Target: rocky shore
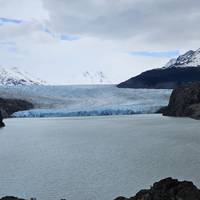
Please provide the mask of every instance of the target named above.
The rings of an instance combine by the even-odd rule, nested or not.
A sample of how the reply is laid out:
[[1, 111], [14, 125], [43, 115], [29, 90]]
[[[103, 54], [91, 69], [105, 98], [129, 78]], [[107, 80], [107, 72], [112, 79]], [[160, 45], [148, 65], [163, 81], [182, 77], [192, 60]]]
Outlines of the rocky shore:
[[32, 109], [34, 107], [33, 104], [24, 100], [16, 99], [10, 99], [0, 98], [0, 108], [2, 115], [3, 119], [4, 118], [10, 117], [14, 112], [25, 110]]
[[200, 119], [200, 82], [194, 82], [196, 83], [191, 83], [186, 85], [180, 86], [173, 90], [173, 91], [170, 98], [168, 106], [166, 107], [161, 108], [158, 112], [159, 112], [166, 116], [185, 117], [190, 117], [196, 119]]
[[149, 189], [142, 190], [137, 193], [134, 197], [127, 198], [123, 197], [119, 197], [114, 200], [200, 200], [200, 191], [192, 182], [184, 181], [178, 181], [177, 179], [167, 178], [155, 183], [154, 183], [152, 187]]
[[26, 110], [31, 109], [34, 107], [33, 104], [24, 100], [16, 99], [8, 99], [0, 98], [0, 128], [4, 127], [5, 125], [3, 121], [3, 118], [7, 118], [11, 116], [14, 112]]

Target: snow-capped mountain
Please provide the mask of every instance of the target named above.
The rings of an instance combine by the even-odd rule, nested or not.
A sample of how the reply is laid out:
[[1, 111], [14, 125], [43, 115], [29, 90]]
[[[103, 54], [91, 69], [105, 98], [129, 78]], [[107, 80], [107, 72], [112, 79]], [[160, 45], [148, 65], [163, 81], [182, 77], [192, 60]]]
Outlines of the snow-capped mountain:
[[101, 71], [92, 72], [88, 71], [86, 71], [82, 73], [84, 81], [87, 84], [111, 84], [111, 82], [105, 74]]
[[31, 77], [28, 73], [24, 72], [16, 67], [10, 68], [5, 67], [1, 66], [0, 67], [0, 85], [14, 86], [19, 85], [41, 85], [45, 84], [45, 82], [39, 79]]
[[172, 59], [162, 68], [175, 67], [200, 67], [200, 49], [196, 50], [197, 51], [190, 50], [184, 54], [179, 56], [177, 59]]
[[200, 81], [200, 49], [196, 50], [197, 51], [190, 50], [184, 54], [175, 59], [171, 59], [165, 66], [161, 68], [157, 68], [150, 70], [144, 72], [134, 77], [119, 84], [118, 87], [125, 88], [151, 88], [168, 89], [175, 88], [180, 85], [193, 82]]
[[163, 68], [167, 68], [171, 67], [175, 65], [177, 59], [173, 58], [174, 59], [171, 59], [167, 62]]

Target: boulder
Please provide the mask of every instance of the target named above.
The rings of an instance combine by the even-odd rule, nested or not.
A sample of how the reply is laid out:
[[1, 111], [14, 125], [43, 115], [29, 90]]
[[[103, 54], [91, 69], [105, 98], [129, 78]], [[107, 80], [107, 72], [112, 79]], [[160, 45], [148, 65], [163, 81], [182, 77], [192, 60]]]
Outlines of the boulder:
[[172, 94], [171, 94], [168, 106], [160, 109], [158, 112], [159, 112], [166, 116], [188, 117], [189, 117], [197, 119], [200, 119], [200, 82], [194, 82], [196, 83], [185, 84], [187, 85], [180, 86], [173, 90]]
[[146, 190], [142, 190], [139, 192], [133, 197], [127, 198], [123, 197], [119, 197], [114, 200], [200, 200], [200, 191], [192, 182], [186, 181], [178, 181], [177, 179], [167, 178], [155, 183], [154, 183], [152, 187], [150, 189]]

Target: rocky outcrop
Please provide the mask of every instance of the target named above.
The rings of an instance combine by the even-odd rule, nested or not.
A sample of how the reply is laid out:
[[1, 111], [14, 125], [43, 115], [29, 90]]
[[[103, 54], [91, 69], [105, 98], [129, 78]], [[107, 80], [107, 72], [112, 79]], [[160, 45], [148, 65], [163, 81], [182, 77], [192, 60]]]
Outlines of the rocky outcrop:
[[189, 117], [197, 119], [200, 119], [200, 82], [196, 82], [194, 83], [193, 83], [178, 87], [175, 89], [173, 91], [170, 98], [168, 106], [161, 109], [160, 110], [161, 113], [166, 116], [188, 117]]
[[119, 197], [114, 200], [200, 200], [200, 191], [192, 182], [184, 181], [178, 181], [177, 179], [167, 178], [155, 183], [154, 183], [152, 187], [151, 188], [146, 190], [142, 190], [135, 195], [135, 196], [130, 198], [120, 197]]
[[0, 107], [2, 115], [3, 118], [11, 116], [14, 112], [25, 110], [32, 109], [34, 107], [33, 104], [24, 100], [14, 99], [8, 99], [0, 98]]

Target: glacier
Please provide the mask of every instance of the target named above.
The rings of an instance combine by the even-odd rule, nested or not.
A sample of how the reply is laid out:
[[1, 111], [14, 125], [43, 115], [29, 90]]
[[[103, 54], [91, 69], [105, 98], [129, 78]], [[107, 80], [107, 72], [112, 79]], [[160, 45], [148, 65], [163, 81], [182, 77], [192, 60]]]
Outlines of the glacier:
[[127, 115], [149, 113], [153, 113], [161, 107], [167, 105], [169, 100], [170, 95], [173, 90], [161, 89], [128, 89], [118, 88], [114, 85], [79, 85], [57, 86], [35, 85], [30, 86], [1, 86], [0, 89], [1, 97], [6, 98], [15, 98], [24, 99], [31, 102], [35, 105], [35, 109], [17, 112], [12, 115], [14, 117], [63, 117], [86, 116], [116, 115]]

